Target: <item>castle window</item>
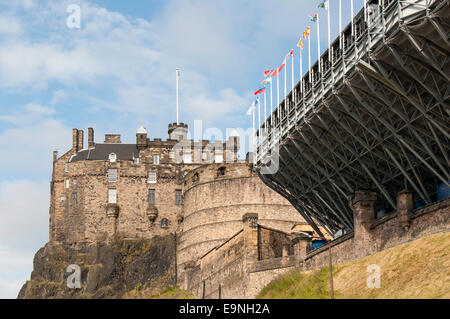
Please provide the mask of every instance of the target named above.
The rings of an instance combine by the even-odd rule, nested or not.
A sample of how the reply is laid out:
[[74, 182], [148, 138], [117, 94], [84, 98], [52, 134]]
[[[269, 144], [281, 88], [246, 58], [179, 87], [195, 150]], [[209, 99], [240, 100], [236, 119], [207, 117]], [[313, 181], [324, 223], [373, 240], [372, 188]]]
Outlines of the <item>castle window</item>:
[[192, 183], [195, 183], [199, 181], [199, 174], [197, 173], [195, 173], [192, 178]]
[[65, 200], [65, 196], [61, 196], [60, 198], [60, 202], [64, 202]]
[[150, 204], [155, 204], [155, 189], [149, 189], [148, 198], [149, 205]]
[[157, 183], [157, 176], [156, 172], [149, 172], [148, 175], [148, 183], [155, 184]]
[[117, 180], [117, 169], [108, 169], [108, 182], [116, 182]]
[[78, 199], [77, 192], [73, 192], [72, 195], [72, 205], [77, 205], [78, 201]]
[[164, 218], [163, 218], [160, 223], [162, 229], [163, 228], [169, 228], [170, 224], [170, 221], [168, 219]]
[[221, 154], [215, 154], [215, 158], [213, 159], [215, 159], [215, 163], [222, 163], [223, 161], [223, 155]]
[[192, 157], [191, 153], [184, 153], [183, 156], [183, 162], [186, 164], [191, 164], [192, 162]]
[[70, 185], [70, 180], [69, 179], [65, 179], [65, 188], [68, 189]]
[[153, 155], [153, 164], [155, 165], [159, 165], [160, 163], [160, 159], [159, 155]]
[[224, 167], [220, 167], [217, 172], [217, 176], [224, 176], [226, 172], [226, 168]]
[[180, 190], [176, 190], [175, 193], [175, 201], [176, 205], [183, 205], [184, 202], [183, 199], [182, 191]]
[[109, 189], [108, 192], [108, 203], [116, 204], [117, 202], [117, 189]]
[[110, 155], [109, 153], [109, 160], [111, 163], [115, 163], [117, 159], [117, 155], [115, 153], [111, 153]]
[[65, 165], [65, 172], [69, 172], [69, 165], [67, 162]]
[[75, 178], [73, 178], [73, 185], [77, 185], [77, 179]]

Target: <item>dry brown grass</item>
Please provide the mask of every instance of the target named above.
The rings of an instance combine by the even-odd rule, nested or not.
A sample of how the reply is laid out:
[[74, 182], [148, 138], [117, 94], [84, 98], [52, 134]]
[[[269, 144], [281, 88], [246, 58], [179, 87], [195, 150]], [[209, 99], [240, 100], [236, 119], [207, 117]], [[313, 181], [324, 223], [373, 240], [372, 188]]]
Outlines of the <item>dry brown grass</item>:
[[[439, 233], [400, 245], [366, 257], [362, 259], [333, 266], [335, 294], [337, 298], [366, 299], [389, 298], [387, 299], [410, 298], [428, 299], [433, 298], [450, 298], [450, 233]], [[294, 282], [285, 280], [282, 277], [273, 282], [262, 292], [261, 297], [275, 296], [279, 298], [301, 298], [306, 296], [299, 291], [312, 291], [311, 287], [306, 287], [310, 284], [318, 285], [318, 283], [310, 280], [310, 273], [299, 273], [298, 275], [288, 274], [290, 278], [296, 277], [298, 280]], [[381, 269], [381, 288], [368, 289], [366, 282], [368, 276], [367, 267], [372, 264], [377, 264]], [[329, 287], [327, 276], [322, 276], [324, 281], [322, 284], [326, 285], [326, 291]], [[321, 294], [308, 296], [312, 298], [323, 298], [323, 289]], [[301, 289], [293, 289], [293, 287], [301, 287]], [[296, 295], [293, 290], [299, 290]]]

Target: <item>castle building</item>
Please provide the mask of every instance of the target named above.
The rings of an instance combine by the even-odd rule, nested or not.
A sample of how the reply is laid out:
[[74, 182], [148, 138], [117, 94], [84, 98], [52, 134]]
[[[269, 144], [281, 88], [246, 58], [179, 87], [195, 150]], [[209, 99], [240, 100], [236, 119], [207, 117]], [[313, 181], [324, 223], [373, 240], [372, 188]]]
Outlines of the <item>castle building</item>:
[[149, 139], [147, 130], [141, 126], [136, 132], [136, 144], [125, 144], [121, 142], [121, 135], [107, 134], [102, 144], [94, 141], [94, 130], [89, 127], [87, 146], [84, 145], [84, 134], [82, 130], [73, 129], [73, 144], [71, 149], [60, 157], [54, 152], [51, 188], [50, 223], [50, 242], [70, 244], [74, 247], [81, 247], [120, 236], [124, 238], [151, 238], [157, 235], [177, 234], [179, 239], [177, 261], [181, 277], [184, 264], [196, 260], [211, 249], [221, 244], [242, 227], [242, 215], [258, 212], [260, 224], [289, 232], [293, 225], [304, 222], [296, 210], [282, 197], [264, 185], [253, 171], [248, 161], [238, 161], [237, 154], [239, 147], [239, 136], [229, 136], [226, 141], [195, 141], [187, 139], [188, 126], [182, 123], [168, 125], [169, 138], [163, 141], [157, 138]]

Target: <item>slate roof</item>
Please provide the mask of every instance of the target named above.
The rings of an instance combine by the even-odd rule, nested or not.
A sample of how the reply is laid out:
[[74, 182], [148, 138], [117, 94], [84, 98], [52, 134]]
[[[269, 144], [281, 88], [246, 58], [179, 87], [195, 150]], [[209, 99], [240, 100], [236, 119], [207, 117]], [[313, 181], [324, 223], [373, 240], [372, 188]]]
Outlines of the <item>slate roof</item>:
[[117, 160], [132, 160], [139, 156], [139, 151], [136, 144], [106, 143], [107, 144], [95, 144], [95, 148], [79, 151], [76, 155], [72, 157], [71, 162], [86, 160], [109, 160], [109, 154], [114, 153], [117, 155]]

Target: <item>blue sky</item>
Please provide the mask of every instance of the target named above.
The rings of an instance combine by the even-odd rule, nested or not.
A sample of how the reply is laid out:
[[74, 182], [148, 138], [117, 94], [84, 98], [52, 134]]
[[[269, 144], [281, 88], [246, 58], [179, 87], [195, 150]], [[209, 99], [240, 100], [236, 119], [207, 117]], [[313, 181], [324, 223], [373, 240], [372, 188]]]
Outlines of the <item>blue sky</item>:
[[[167, 138], [167, 123], [175, 121], [175, 67], [181, 68], [180, 91], [180, 120], [192, 126], [194, 120], [203, 120], [203, 128], [215, 127], [223, 130], [234, 127], [246, 129], [252, 124], [246, 112], [252, 101], [252, 94], [263, 79], [262, 71], [279, 66], [290, 49], [295, 48], [295, 82], [299, 79], [298, 51], [296, 44], [302, 32], [310, 24], [312, 28], [311, 41], [313, 62], [317, 59], [316, 27], [308, 18], [307, 14], [319, 12], [321, 16], [321, 46], [324, 51], [327, 46], [326, 11], [316, 8], [320, 0], [231, 0], [227, 1], [205, 0], [124, 1], [114, 0], [76, 1], [0, 0], [0, 208], [0, 298], [15, 298], [21, 286], [31, 275], [33, 254], [48, 241], [48, 214], [52, 151], [56, 149], [62, 154], [71, 147], [71, 128], [95, 127], [96, 142], [102, 142], [104, 133], [121, 133], [123, 142], [134, 142], [136, 129], [142, 124], [147, 127], [150, 137]], [[81, 29], [68, 29], [66, 22], [69, 15], [66, 10], [71, 3], [81, 7]], [[338, 0], [331, 0], [332, 40], [336, 37], [338, 30]], [[350, 20], [350, 0], [343, 0], [343, 20], [345, 26]], [[355, 13], [361, 9], [364, 0], [355, 0]], [[307, 54], [304, 54], [303, 71], [307, 69]]]

